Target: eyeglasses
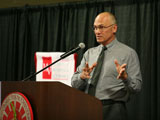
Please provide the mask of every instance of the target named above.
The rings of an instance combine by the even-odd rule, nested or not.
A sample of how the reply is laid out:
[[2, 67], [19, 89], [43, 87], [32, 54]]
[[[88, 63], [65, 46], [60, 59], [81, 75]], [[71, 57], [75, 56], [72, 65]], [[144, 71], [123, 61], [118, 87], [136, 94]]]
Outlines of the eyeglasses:
[[98, 26], [94, 26], [93, 29], [94, 31], [100, 29], [98, 30], [102, 31], [106, 28], [108, 28], [114, 25], [115, 24], [112, 24], [108, 26], [101, 26], [103, 25]]

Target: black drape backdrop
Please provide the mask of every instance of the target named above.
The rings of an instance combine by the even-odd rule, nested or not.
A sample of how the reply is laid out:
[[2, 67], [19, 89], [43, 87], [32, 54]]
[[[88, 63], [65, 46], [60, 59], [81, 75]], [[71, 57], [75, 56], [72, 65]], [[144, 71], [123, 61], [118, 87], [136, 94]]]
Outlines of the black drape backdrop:
[[0, 81], [16, 81], [21, 80], [30, 74], [35, 71], [34, 62], [34, 53], [37, 51], [66, 51], [72, 48], [77, 46], [80, 42], [84, 42], [86, 45], [86, 49], [81, 51], [78, 52], [78, 65], [85, 50], [96, 45], [97, 45], [94, 34], [92, 30], [92, 26], [94, 21], [95, 16], [100, 12], [104, 11], [108, 11], [112, 12], [116, 15], [118, 22], [118, 31], [117, 36], [118, 40], [130, 46], [136, 50], [139, 56], [141, 67], [143, 79], [143, 87], [142, 92], [132, 97], [130, 102], [128, 104], [129, 116], [130, 120], [160, 120], [160, 73], [160, 26], [160, 2], [155, 0], [134, 0], [130, 1], [124, 0], [116, 0], [108, 1], [102, 0], [104, 1], [99, 1], [68, 3], [59, 4], [47, 6], [27, 6], [20, 8], [16, 8], [0, 9]]

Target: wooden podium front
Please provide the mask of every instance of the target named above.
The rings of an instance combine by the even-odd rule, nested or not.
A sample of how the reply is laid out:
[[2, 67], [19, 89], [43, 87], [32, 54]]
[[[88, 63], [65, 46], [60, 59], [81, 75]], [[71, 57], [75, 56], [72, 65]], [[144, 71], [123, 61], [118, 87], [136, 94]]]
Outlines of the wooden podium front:
[[102, 105], [100, 101], [94, 97], [88, 95], [80, 91], [65, 85], [59, 82], [35, 82], [31, 81], [29, 82], [2, 82], [2, 101], [9, 93], [14, 92], [20, 92], [22, 93], [28, 98], [33, 110], [34, 120], [102, 120]]

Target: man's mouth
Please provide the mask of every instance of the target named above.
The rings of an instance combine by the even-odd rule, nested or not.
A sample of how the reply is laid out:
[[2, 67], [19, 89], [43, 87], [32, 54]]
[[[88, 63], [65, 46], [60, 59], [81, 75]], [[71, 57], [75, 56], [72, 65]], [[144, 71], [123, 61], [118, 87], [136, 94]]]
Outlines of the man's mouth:
[[96, 38], [101, 38], [103, 36], [96, 36]]

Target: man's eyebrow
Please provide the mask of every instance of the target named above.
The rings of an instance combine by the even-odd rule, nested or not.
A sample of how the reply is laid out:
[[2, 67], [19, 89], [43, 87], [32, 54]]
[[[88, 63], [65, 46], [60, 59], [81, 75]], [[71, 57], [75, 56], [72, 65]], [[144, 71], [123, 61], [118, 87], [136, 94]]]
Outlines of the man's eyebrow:
[[99, 25], [93, 25], [96, 26], [103, 26], [105, 24], [101, 24]]

